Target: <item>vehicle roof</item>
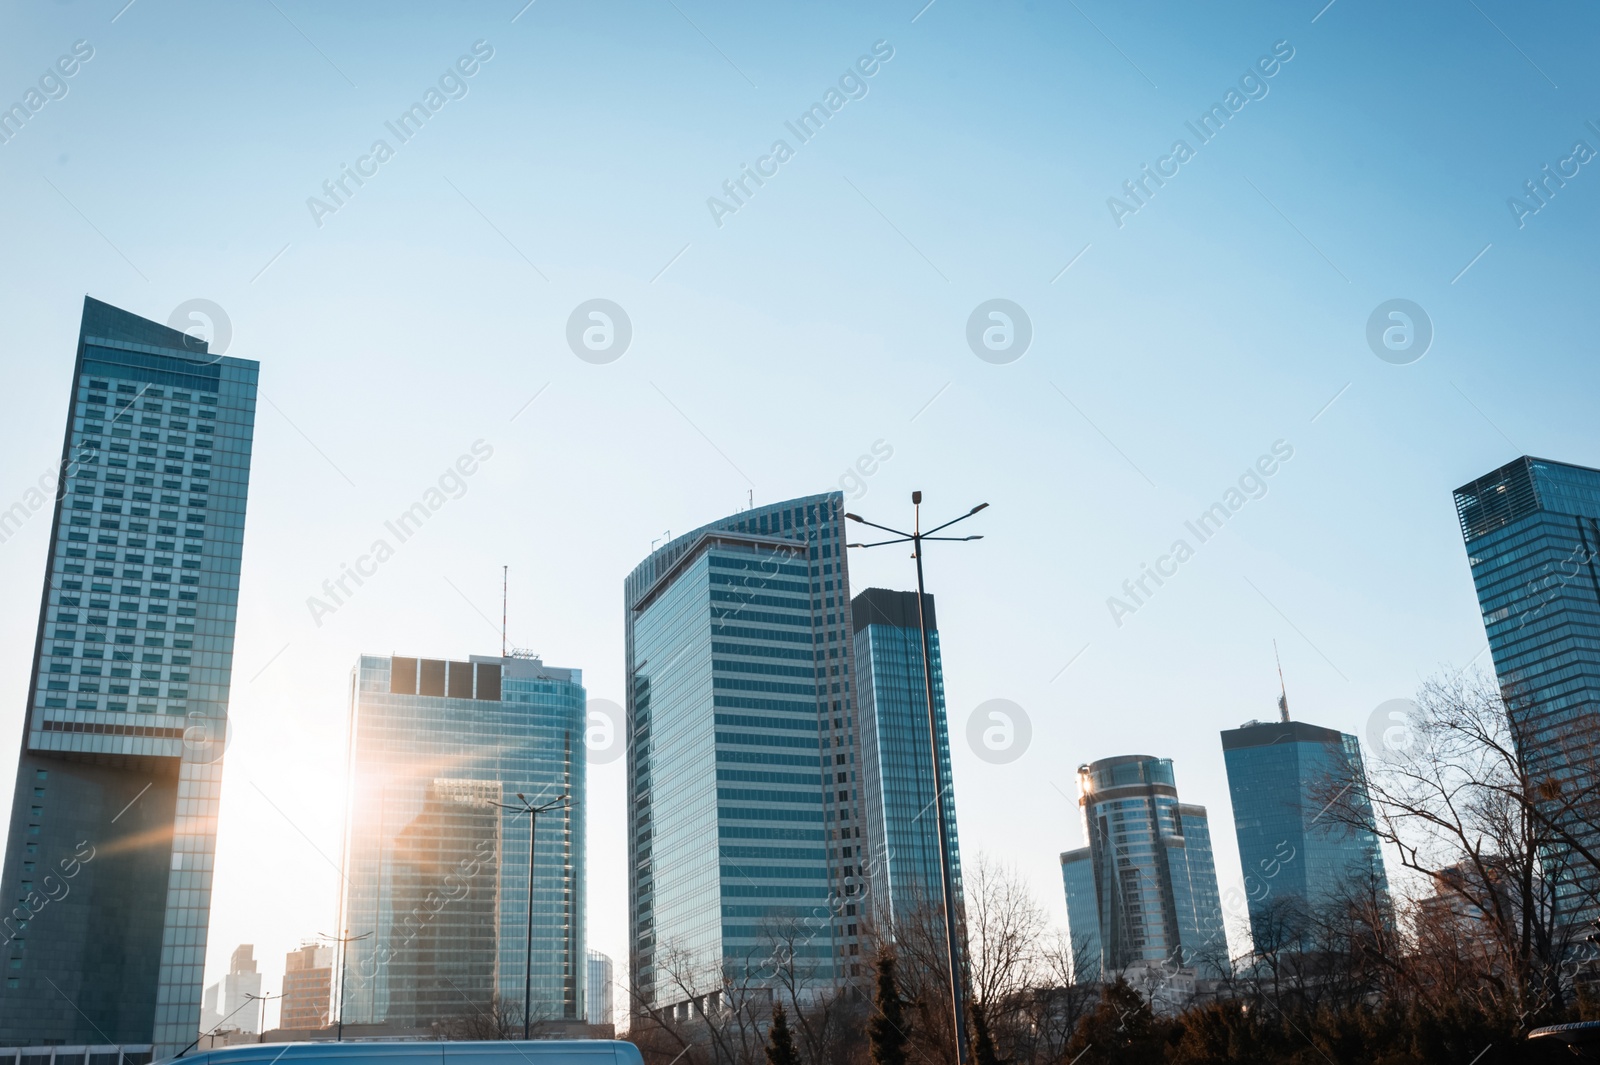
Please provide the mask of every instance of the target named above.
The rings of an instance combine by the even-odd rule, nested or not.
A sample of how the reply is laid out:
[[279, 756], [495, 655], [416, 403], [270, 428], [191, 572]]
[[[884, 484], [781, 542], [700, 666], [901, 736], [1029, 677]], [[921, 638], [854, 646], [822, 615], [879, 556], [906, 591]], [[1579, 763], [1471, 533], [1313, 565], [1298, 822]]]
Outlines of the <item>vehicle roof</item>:
[[423, 1040], [375, 1040], [371, 1041], [328, 1041], [244, 1044], [190, 1053], [180, 1060], [186, 1065], [352, 1065], [379, 1065], [387, 1060], [412, 1065], [591, 1065], [643, 1065], [639, 1050], [629, 1042], [608, 1040], [449, 1041]]

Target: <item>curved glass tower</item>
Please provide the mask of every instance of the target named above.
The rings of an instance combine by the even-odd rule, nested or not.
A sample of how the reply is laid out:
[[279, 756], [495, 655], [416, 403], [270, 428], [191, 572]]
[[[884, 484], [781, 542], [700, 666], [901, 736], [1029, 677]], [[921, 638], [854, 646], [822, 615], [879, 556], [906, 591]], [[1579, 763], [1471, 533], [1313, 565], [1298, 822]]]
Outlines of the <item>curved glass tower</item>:
[[726, 986], [752, 996], [771, 984], [775, 957], [792, 955], [801, 987], [831, 987], [862, 972], [858, 940], [863, 836], [856, 777], [859, 765], [850, 604], [840, 493], [794, 499], [741, 512], [671, 540], [641, 563], [625, 581], [628, 743], [631, 971], [637, 1008], [680, 1019], [718, 1007]]
[[1206, 808], [1179, 802], [1171, 760], [1135, 755], [1104, 759], [1078, 767], [1079, 799], [1088, 847], [1061, 855], [1074, 949], [1098, 946], [1100, 957], [1085, 957], [1084, 977], [1152, 967], [1192, 969], [1199, 978], [1216, 978], [1224, 973], [1228, 958]]

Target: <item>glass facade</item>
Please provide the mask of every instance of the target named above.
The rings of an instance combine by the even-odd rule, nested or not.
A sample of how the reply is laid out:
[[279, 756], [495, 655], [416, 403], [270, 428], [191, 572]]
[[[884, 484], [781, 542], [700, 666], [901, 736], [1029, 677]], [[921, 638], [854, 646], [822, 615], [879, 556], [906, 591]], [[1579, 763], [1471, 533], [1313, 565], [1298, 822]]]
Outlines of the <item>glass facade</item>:
[[[1525, 456], [1454, 491], [1455, 502], [1494, 663], [1520, 752], [1531, 773], [1560, 780], [1572, 766], [1593, 760], [1593, 729], [1600, 726], [1600, 471]], [[1594, 906], [1579, 900], [1600, 894], [1600, 885], [1569, 881], [1563, 893], [1575, 916], [1594, 919]], [[1567, 827], [1590, 848], [1600, 847], [1592, 827], [1596, 815], [1590, 810]]]
[[0, 543], [53, 500], [52, 528], [6, 856], [5, 987], [0, 996], [0, 1044], [154, 1044], [156, 1057], [173, 1054], [193, 1040], [200, 1018], [218, 800], [227, 717], [258, 363], [209, 355], [205, 342], [86, 297], [60, 466], [0, 517]]
[[1199, 978], [1216, 978], [1226, 971], [1228, 954], [1205, 807], [1179, 803], [1171, 760], [1139, 755], [1109, 758], [1078, 767], [1079, 800], [1089, 846], [1061, 855], [1073, 945], [1099, 948], [1099, 958], [1088, 957], [1083, 969], [1107, 974], [1144, 967], [1191, 968]]
[[858, 938], [863, 836], [858, 794], [859, 753], [854, 700], [849, 586], [843, 543], [842, 496], [832, 492], [748, 510], [676, 538], [648, 557], [625, 581], [628, 723], [631, 974], [639, 1005], [680, 1016], [716, 1006], [727, 981], [739, 989], [770, 983], [775, 947], [791, 951], [803, 987], [833, 986], [862, 972]]
[[1099, 914], [1093, 862], [1088, 848], [1082, 848], [1060, 854], [1063, 883], [1067, 903], [1070, 941], [1073, 954], [1072, 975], [1075, 984], [1091, 983], [1100, 981], [1103, 951], [1100, 935]]
[[588, 955], [588, 981], [587, 1022], [592, 1026], [614, 1025], [614, 976], [612, 959], [601, 951], [589, 950]]
[[948, 831], [947, 861], [961, 913], [961, 870], [939, 644], [933, 595], [923, 599], [929, 636], [935, 728], [938, 745], [938, 781], [935, 785], [916, 593], [873, 588], [856, 595], [852, 605], [861, 729], [863, 816], [870, 845], [868, 875], [873, 916], [886, 928], [920, 910], [942, 913], [942, 878], [935, 797], [941, 797]]
[[1248, 724], [1221, 734], [1252, 932], [1258, 950], [1280, 943], [1300, 912], [1346, 890], [1362, 892], [1375, 888], [1386, 896], [1387, 882], [1376, 833], [1346, 826], [1324, 815], [1333, 798], [1365, 812], [1370, 825], [1372, 816], [1358, 740], [1353, 736], [1300, 721]]
[[493, 804], [519, 805], [519, 793], [536, 806], [569, 794], [575, 805], [538, 815], [532, 891], [532, 1021], [582, 1020], [585, 1015], [584, 832], [586, 698], [580, 671], [547, 667], [537, 659], [472, 656], [469, 661], [362, 656], [354, 673], [350, 727], [350, 790], [341, 925], [354, 940], [335, 966], [334, 984], [344, 978], [343, 1021], [419, 1028], [487, 1009], [494, 995], [519, 1020], [523, 1004], [529, 900], [529, 816]]

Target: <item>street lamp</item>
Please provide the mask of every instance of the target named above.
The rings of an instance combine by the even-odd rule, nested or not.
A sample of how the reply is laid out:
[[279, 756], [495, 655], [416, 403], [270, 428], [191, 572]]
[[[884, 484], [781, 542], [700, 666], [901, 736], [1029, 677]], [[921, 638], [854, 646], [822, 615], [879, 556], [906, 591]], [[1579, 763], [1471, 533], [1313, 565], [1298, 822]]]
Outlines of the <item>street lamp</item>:
[[892, 534], [896, 538], [868, 543], [851, 543], [848, 547], [866, 548], [911, 542], [916, 566], [919, 620], [934, 790], [947, 951], [950, 976], [951, 1008], [959, 1061], [963, 1065], [969, 1060], [964, 1009], [963, 977], [961, 970], [954, 886], [949, 859], [949, 830], [942, 793], [938, 737], [932, 689], [930, 645], [926, 619], [922, 543], [928, 540], [960, 542], [981, 539], [981, 534], [962, 537], [933, 535], [985, 509], [989, 504], [981, 503], [962, 515], [923, 533], [920, 528], [921, 491], [913, 491], [914, 523], [910, 533], [873, 523], [849, 512], [845, 515], [848, 519]]
[[534, 874], [534, 864], [537, 818], [539, 814], [558, 809], [570, 810], [575, 804], [570, 795], [565, 793], [549, 802], [536, 806], [520, 792], [516, 794], [519, 804], [490, 803], [490, 805], [517, 813], [527, 812], [530, 819], [530, 833], [528, 871], [528, 895], [525, 964], [525, 981], [523, 1039], [529, 1039], [531, 1013], [531, 974]]
[[258, 1043], [265, 1031], [265, 1010], [267, 1001], [284, 997], [284, 991], [276, 995], [268, 994], [264, 995], [246, 994], [247, 999], [257, 1000], [261, 1002], [260, 1022], [258, 1028]]
[[[174, 1059], [184, 1057], [188, 1052], [196, 1047], [200, 1041], [208, 1036], [213, 1038], [221, 1032], [224, 1024], [253, 1001], [259, 1000], [264, 1001], [269, 998], [282, 996], [262, 996], [246, 993], [244, 1002], [233, 1010], [214, 1027], [208, 1031], [203, 1031], [187, 1046], [176, 1055]], [[264, 1028], [264, 1004], [262, 1014]]]
[[343, 1016], [345, 993], [345, 979], [347, 970], [345, 946], [353, 942], [364, 940], [375, 935], [372, 930], [357, 936], [350, 936], [347, 928], [342, 936], [337, 937], [322, 933], [318, 934], [319, 938], [339, 944], [340, 970], [337, 1026], [336, 1041], [342, 1041]]

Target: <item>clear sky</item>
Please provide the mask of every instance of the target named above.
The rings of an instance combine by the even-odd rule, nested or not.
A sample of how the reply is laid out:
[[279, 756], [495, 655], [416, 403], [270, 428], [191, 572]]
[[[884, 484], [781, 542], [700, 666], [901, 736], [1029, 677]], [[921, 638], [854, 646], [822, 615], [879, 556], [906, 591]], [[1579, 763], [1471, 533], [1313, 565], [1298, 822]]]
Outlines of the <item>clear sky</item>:
[[[251, 941], [276, 992], [286, 949], [334, 924], [347, 677], [359, 653], [495, 653], [502, 564], [511, 566], [510, 641], [584, 673], [592, 698], [623, 699], [622, 578], [660, 539], [744, 507], [848, 485], [852, 507], [887, 525], [909, 520], [909, 490], [924, 490], [931, 517], [991, 504], [971, 525], [985, 540], [928, 553], [929, 589], [938, 595], [964, 860], [985, 852], [1020, 868], [1058, 925], [1066, 921], [1056, 855], [1081, 844], [1074, 767], [1125, 752], [1173, 757], [1182, 798], [1209, 807], [1223, 891], [1240, 880], [1218, 732], [1276, 712], [1275, 638], [1296, 717], [1362, 734], [1374, 708], [1442, 670], [1488, 659], [1449, 491], [1523, 453], [1597, 466], [1594, 345], [1600, 125], [1593, 8], [1489, 0], [1391, 5], [1355, 0], [1190, 4], [957, 0], [741, 5], [699, 0], [545, 0], [447, 5], [83, 1], [8, 5], [0, 20], [0, 101], [38, 105], [0, 147], [0, 313], [10, 409], [0, 424], [0, 509], [57, 460], [83, 294], [161, 321], [191, 298], [223, 308], [233, 354], [262, 362], [208, 978]], [[20, 731], [49, 520], [38, 515], [0, 550], [0, 684], [0, 736]], [[589, 941], [621, 962], [627, 954], [622, 762], [590, 772]], [[479, 439], [494, 453], [427, 525], [335, 612], [314, 620], [306, 604]], [[1033, 738], [1014, 763], [992, 765], [966, 744], [968, 715], [996, 697], [1024, 707]], [[568, 317], [591, 298], [622, 306], [633, 336], [614, 362], [581, 360], [567, 343]], [[968, 343], [968, 316], [991, 298], [1021, 306], [1033, 333], [1020, 359], [984, 361]], [[1369, 316], [1395, 298], [1421, 306], [1434, 333], [1427, 351], [1380, 359], [1366, 339]], [[1205, 543], [1184, 528], [1277, 445], [1293, 451]], [[889, 550], [851, 560], [856, 585], [910, 586], [910, 560]], [[437, 107], [405, 141], [387, 128], [433, 87]], [[1177, 570], [1133, 604], [1121, 589], [1148, 564]], [[788, 128], [816, 102], [830, 117], [805, 141]], [[1523, 191], [1545, 165], [1568, 174], [1536, 202]], [[893, 453], [857, 483], [848, 472], [876, 447]], [[1208, 141], [1189, 127], [1223, 104]], [[1160, 562], [1184, 538], [1193, 557]]]

